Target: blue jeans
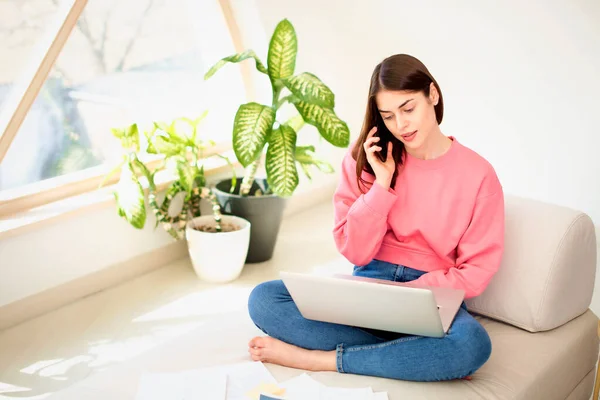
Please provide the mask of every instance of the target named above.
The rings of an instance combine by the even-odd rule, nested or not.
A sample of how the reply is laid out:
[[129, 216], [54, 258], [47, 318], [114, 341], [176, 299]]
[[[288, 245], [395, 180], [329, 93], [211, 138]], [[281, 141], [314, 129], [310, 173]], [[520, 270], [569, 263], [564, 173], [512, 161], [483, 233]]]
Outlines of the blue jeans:
[[[468, 313], [464, 302], [444, 338], [435, 338], [393, 333], [305, 319], [300, 313], [281, 279], [259, 284], [250, 294], [248, 307], [250, 316], [259, 329], [270, 336], [296, 346], [311, 350], [336, 351], [337, 372], [357, 374], [412, 381], [439, 381], [461, 378], [471, 375], [487, 361], [491, 353], [491, 342], [486, 330]], [[414, 280], [426, 272], [373, 259], [368, 265], [354, 268], [354, 275], [403, 282]], [[407, 305], [397, 304], [402, 307]]]

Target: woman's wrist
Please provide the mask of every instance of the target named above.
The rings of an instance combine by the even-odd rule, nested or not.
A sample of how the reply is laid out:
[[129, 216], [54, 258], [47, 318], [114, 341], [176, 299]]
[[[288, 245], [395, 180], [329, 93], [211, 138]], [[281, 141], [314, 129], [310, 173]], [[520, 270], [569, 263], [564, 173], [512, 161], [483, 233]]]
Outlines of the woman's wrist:
[[391, 179], [376, 178], [375, 183], [380, 185], [381, 186], [386, 190], [389, 190], [391, 182]]

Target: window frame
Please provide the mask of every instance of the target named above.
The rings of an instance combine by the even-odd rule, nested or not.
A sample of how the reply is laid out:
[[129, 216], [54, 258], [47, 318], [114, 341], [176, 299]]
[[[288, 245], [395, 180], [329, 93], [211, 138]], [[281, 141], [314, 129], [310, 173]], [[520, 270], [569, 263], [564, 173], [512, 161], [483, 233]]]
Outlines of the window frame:
[[[2, 161], [19, 130], [27, 114], [39, 93], [86, 5], [89, 0], [70, 0], [60, 7], [51, 25], [34, 52], [33, 58], [20, 78], [15, 84], [0, 112], [0, 162]], [[0, 191], [0, 218], [4, 218], [61, 200], [97, 190], [107, 174], [114, 166], [104, 164], [98, 166], [10, 189]], [[213, 0], [217, 2], [226, 23], [235, 51], [240, 54], [244, 49], [240, 30], [236, 21], [230, 0]], [[247, 101], [252, 101], [255, 97], [255, 90], [252, 78], [252, 66], [248, 63], [238, 63]], [[232, 150], [231, 141], [223, 141], [204, 151], [205, 158]], [[118, 174], [114, 174], [104, 182], [104, 186], [115, 184], [118, 180]], [[157, 167], [162, 160], [156, 159], [147, 163], [151, 167]]]

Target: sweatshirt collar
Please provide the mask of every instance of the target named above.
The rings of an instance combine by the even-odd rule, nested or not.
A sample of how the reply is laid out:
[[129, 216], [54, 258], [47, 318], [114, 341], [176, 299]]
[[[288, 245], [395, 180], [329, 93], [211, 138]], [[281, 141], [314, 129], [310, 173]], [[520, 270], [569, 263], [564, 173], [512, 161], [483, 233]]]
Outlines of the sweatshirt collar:
[[404, 161], [407, 166], [415, 166], [420, 168], [429, 169], [437, 169], [445, 166], [452, 162], [453, 157], [454, 158], [458, 148], [460, 145], [456, 139], [456, 138], [452, 136], [448, 136], [452, 141], [450, 148], [446, 152], [440, 156], [436, 158], [427, 160], [418, 158], [411, 156], [408, 152], [404, 151]]

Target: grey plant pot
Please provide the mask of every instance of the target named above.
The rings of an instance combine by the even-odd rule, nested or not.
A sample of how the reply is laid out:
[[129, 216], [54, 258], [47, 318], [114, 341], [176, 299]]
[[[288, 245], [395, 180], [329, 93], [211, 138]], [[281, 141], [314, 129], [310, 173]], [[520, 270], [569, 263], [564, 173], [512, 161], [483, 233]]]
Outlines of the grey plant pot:
[[[222, 214], [233, 215], [246, 219], [251, 223], [250, 234], [250, 243], [246, 263], [255, 263], [267, 261], [272, 258], [273, 253], [281, 223], [283, 212], [287, 203], [287, 199], [272, 195], [253, 196], [259, 187], [263, 193], [269, 188], [266, 179], [256, 178], [248, 197], [229, 193], [231, 188], [231, 179], [220, 181], [213, 190], [222, 208]], [[242, 179], [238, 179], [234, 193], [239, 193], [239, 189]]]

